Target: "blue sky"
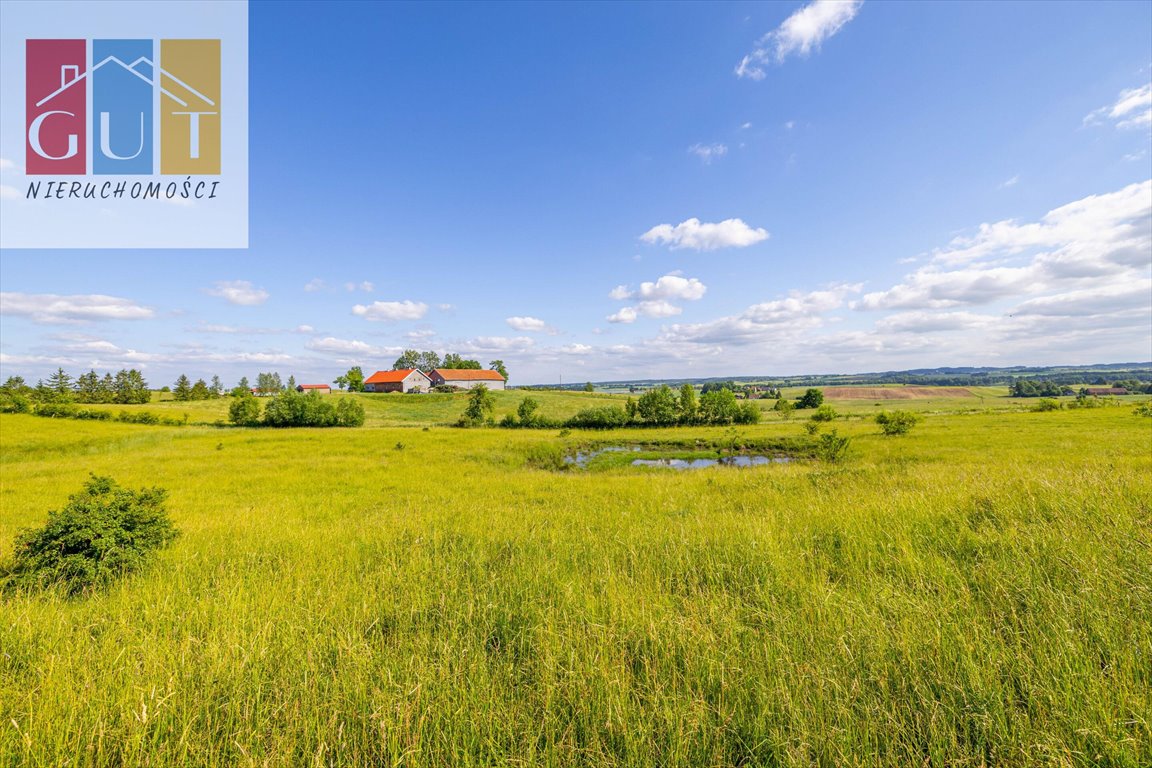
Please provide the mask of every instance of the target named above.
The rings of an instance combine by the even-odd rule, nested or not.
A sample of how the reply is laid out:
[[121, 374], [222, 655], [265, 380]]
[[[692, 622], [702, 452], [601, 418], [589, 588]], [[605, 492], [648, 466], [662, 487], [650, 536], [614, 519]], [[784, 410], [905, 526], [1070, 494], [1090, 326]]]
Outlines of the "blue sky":
[[[182, 374], [235, 380], [265, 370], [326, 382], [353, 365], [385, 369], [406, 346], [505, 361], [516, 384], [631, 378], [872, 371], [948, 365], [1076, 364], [1152, 359], [1152, 3], [869, 3], [250, 4], [249, 12], [249, 250], [3, 251], [0, 350], [1, 375], [45, 376], [59, 364], [74, 372], [139, 367], [155, 387]], [[0, 173], [5, 195], [20, 194], [22, 156], [4, 156]]]

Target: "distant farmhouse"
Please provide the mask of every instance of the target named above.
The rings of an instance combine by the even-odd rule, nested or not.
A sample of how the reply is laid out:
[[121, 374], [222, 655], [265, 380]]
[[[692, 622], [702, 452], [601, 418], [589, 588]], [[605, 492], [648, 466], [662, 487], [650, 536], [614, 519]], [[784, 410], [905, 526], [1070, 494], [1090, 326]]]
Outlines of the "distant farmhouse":
[[1130, 394], [1126, 388], [1120, 387], [1091, 387], [1085, 389], [1085, 393], [1089, 396], [1101, 396], [1124, 395]]
[[470, 389], [479, 384], [484, 384], [489, 390], [505, 390], [506, 379], [498, 371], [492, 370], [458, 369], [434, 369], [429, 376], [433, 386], [453, 386], [463, 389]]
[[364, 381], [364, 392], [427, 392], [432, 385], [430, 378], [422, 372], [416, 369], [400, 369], [402, 370], [378, 371]]
[[296, 391], [303, 393], [316, 392], [320, 394], [331, 394], [331, 387], [327, 384], [301, 384], [296, 387]]

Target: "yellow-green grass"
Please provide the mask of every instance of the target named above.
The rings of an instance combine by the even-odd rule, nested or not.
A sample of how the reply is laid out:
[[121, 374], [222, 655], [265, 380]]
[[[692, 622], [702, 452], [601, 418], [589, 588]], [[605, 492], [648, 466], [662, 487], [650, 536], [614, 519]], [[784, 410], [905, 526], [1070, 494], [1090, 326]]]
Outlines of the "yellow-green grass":
[[[52, 594], [0, 596], [0, 765], [411, 765], [1149, 766], [1152, 752], [1152, 422], [1122, 407], [1047, 413], [1005, 412], [929, 417], [906, 437], [886, 438], [862, 418], [832, 425], [853, 438], [852, 455], [840, 466], [804, 461], [745, 470], [550, 472], [524, 466], [530, 446], [609, 440], [802, 436], [801, 419], [749, 427], [602, 433], [398, 428], [307, 430], [181, 428], [0, 416], [0, 558], [9, 556], [16, 530], [38, 524], [93, 472], [169, 489], [171, 514], [184, 535], [149, 570], [87, 599], [66, 600]], [[382, 409], [373, 420], [421, 421]]]

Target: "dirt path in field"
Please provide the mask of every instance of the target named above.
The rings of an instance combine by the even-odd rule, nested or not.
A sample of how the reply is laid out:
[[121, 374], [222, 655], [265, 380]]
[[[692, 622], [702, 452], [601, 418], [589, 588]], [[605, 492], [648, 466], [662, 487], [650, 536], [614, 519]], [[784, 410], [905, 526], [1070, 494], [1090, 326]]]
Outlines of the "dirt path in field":
[[822, 389], [826, 400], [894, 400], [939, 398], [976, 397], [971, 391], [962, 387], [947, 387], [910, 386], [906, 387], [830, 387]]

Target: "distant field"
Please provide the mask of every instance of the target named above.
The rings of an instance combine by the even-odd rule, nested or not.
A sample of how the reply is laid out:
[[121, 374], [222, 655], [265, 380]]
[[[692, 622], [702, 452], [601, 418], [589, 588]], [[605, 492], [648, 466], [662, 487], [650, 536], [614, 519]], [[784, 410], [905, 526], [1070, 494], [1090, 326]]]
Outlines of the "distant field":
[[969, 389], [962, 387], [940, 387], [918, 386], [886, 387], [838, 386], [822, 388], [826, 400], [902, 400], [936, 398], [976, 397]]

